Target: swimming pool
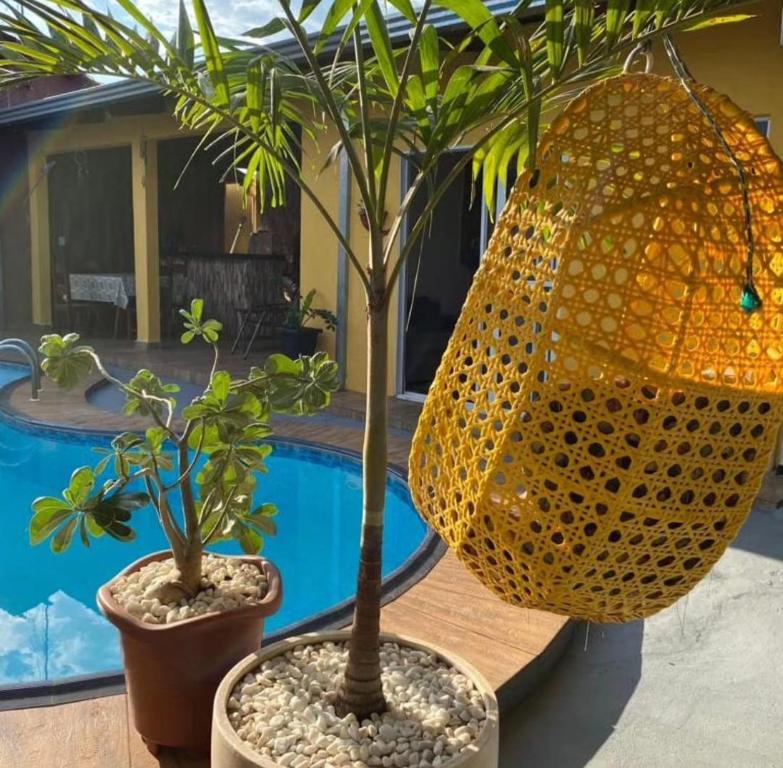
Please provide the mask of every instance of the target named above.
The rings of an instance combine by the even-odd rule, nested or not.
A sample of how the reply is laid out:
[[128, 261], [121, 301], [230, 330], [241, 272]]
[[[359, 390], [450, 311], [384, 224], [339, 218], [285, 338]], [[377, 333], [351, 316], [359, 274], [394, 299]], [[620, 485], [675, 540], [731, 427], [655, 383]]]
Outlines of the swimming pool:
[[[108, 444], [109, 436], [25, 426], [11, 419], [0, 420], [0, 484], [5, 518], [0, 544], [0, 686], [43, 683], [79, 676], [116, 672], [122, 666], [117, 632], [98, 612], [95, 602], [96, 589], [134, 559], [168, 547], [151, 508], [136, 512], [133, 525], [139, 537], [127, 545], [103, 536], [87, 550], [76, 540], [67, 552], [54, 556], [46, 543], [32, 548], [27, 540], [31, 500], [40, 495], [58, 495], [76, 466], [97, 463], [93, 448]], [[281, 610], [266, 622], [266, 634], [305, 622], [351, 599], [355, 588], [361, 508], [361, 469], [357, 458], [322, 448], [280, 440], [268, 462], [269, 474], [260, 479], [257, 498], [278, 505], [278, 536], [268, 539], [262, 554], [275, 562], [283, 575], [284, 599]], [[403, 479], [389, 474], [383, 574], [398, 573], [426, 544], [429, 531], [416, 512]], [[24, 375], [24, 369], [0, 363], [0, 387]], [[215, 545], [213, 552], [239, 553], [237, 544]]]

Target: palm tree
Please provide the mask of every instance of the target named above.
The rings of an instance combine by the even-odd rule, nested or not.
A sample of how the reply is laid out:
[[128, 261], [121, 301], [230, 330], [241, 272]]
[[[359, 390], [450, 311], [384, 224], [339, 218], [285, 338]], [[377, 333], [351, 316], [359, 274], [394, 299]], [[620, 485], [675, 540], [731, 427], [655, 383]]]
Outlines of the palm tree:
[[[505, 178], [510, 165], [535, 167], [539, 127], [555, 109], [589, 82], [619, 72], [619, 63], [637, 46], [701, 23], [704, 18], [738, 4], [731, 0], [611, 0], [605, 5], [586, 0], [521, 0], [512, 11], [496, 16], [479, 0], [387, 0], [408, 23], [408, 39], [395, 40], [379, 0], [279, 0], [280, 15], [247, 32], [244, 40], [217, 37], [204, 0], [191, 0], [197, 35], [182, 4], [177, 31], [172, 41], [129, 0], [116, 0], [130, 21], [125, 23], [78, 0], [0, 0], [0, 33], [9, 39], [0, 46], [0, 85], [51, 74], [76, 73], [117, 76], [154, 83], [174, 99], [174, 114], [183, 125], [204, 133], [202, 145], [246, 169], [245, 185], [257, 184], [265, 205], [281, 204], [287, 179], [296, 183], [328, 224], [360, 279], [366, 301], [367, 323], [366, 420], [363, 453], [364, 493], [360, 564], [349, 656], [338, 707], [361, 718], [385, 708], [380, 676], [379, 641], [382, 542], [387, 456], [387, 336], [391, 293], [403, 266], [422, 235], [433, 210], [449, 186], [471, 163], [475, 179], [482, 176], [486, 202], [492, 207], [498, 178]], [[366, 214], [370, 240], [365, 254], [357, 252], [301, 172], [299, 134], [309, 137], [338, 136], [327, 162], [344, 155]], [[401, 153], [412, 159], [415, 175], [391, 221], [386, 221], [392, 171]], [[458, 39], [443, 40], [431, 18], [435, 10], [453, 13], [464, 31]], [[467, 143], [471, 146], [443, 180], [434, 175], [438, 159], [447, 149]], [[406, 215], [421, 190], [428, 198], [403, 244], [399, 238]], [[269, 44], [270, 36], [286, 33], [296, 47]], [[317, 10], [324, 20], [317, 34], [307, 31]]]

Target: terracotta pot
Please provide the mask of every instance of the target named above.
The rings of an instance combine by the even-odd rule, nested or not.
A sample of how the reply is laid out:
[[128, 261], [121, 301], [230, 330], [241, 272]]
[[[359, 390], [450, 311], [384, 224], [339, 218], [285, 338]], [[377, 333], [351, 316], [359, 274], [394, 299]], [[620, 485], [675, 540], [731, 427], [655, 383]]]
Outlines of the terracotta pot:
[[[230, 723], [227, 713], [227, 704], [232, 691], [241, 678], [265, 661], [282, 654], [297, 645], [330, 642], [343, 642], [349, 638], [349, 630], [332, 632], [313, 633], [280, 641], [247, 657], [234, 666], [223, 679], [215, 695], [212, 729], [211, 768], [281, 768], [279, 763], [258, 754], [239, 738]], [[393, 642], [415, 649], [434, 653], [441, 659], [460, 671], [473, 682], [483, 698], [487, 717], [478, 739], [464, 751], [450, 760], [442, 763], [440, 768], [498, 768], [499, 732], [498, 705], [494, 691], [482, 675], [471, 665], [459, 657], [443, 649], [403, 636], [384, 633], [381, 637], [382, 642]]]
[[269, 590], [261, 603], [218, 613], [207, 614], [166, 625], [147, 624], [130, 615], [111, 595], [111, 587], [119, 577], [139, 569], [148, 563], [168, 558], [172, 554], [164, 550], [136, 561], [98, 591], [98, 607], [120, 631], [128, 693], [135, 726], [152, 752], [161, 746], [208, 749], [210, 741], [210, 726], [213, 697], [222, 677], [239, 659], [259, 649], [262, 640], [264, 619], [278, 610], [282, 600], [282, 587], [279, 571], [271, 562], [259, 557], [243, 556], [236, 559], [255, 564], [266, 574]]

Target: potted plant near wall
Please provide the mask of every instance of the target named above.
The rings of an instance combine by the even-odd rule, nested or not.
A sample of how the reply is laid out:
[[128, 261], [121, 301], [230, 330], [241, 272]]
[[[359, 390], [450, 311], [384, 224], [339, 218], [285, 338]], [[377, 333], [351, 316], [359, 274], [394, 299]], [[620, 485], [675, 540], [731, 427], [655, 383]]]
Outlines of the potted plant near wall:
[[310, 290], [303, 298], [296, 288], [291, 297], [285, 324], [278, 329], [281, 351], [285, 355], [292, 358], [296, 358], [300, 355], [311, 355], [315, 352], [318, 338], [322, 332], [322, 328], [307, 325], [312, 321], [319, 320], [327, 330], [336, 330], [337, 318], [330, 310], [314, 307], [313, 303], [316, 295], [315, 289]]
[[[177, 96], [176, 116], [185, 126], [219, 132], [242, 164], [255, 170], [244, 182], [272, 189], [271, 199], [280, 200], [287, 180], [294, 181], [333, 234], [358, 278], [367, 311], [367, 358], [363, 520], [354, 620], [350, 633], [304, 638], [271, 647], [239, 664], [227, 676], [215, 699], [213, 768], [326, 764], [335, 756], [365, 765], [492, 766], [497, 762], [497, 709], [494, 696], [478, 674], [451, 653], [379, 633], [387, 442], [388, 323], [393, 294], [407, 259], [418, 250], [434, 209], [454, 181], [471, 168], [492, 210], [499, 181], [504, 185], [510, 163], [535, 168], [541, 119], [590, 81], [616, 73], [622, 60], [638, 45], [697, 24], [701, 16], [733, 6], [733, 0], [641, 3], [546, 0], [542, 24], [523, 15], [533, 5], [523, 0], [511, 11], [496, 17], [481, 0], [390, 0], [407, 25], [405, 37], [394, 41], [400, 19], [386, 20], [381, 2], [346, 3], [338, 0], [279, 1], [281, 15], [246, 34], [268, 43], [260, 50], [245, 40], [230, 41], [216, 35], [203, 0], [191, 3], [199, 30], [198, 56], [194, 57], [194, 37], [184, 8], [174, 44], [129, 0], [121, 2], [144, 34], [75, 0], [52, 0], [56, 11], [31, 0], [19, 0], [50, 28], [14, 16], [1, 30], [17, 38], [17, 45], [0, 63], [10, 80], [55, 72], [83, 72], [146, 80]], [[348, 236], [336, 214], [322, 202], [308, 175], [302, 172], [300, 136], [338, 138], [325, 156], [328, 165], [342, 156], [350, 172], [351, 186], [365, 212], [367, 236]], [[440, 37], [436, 21], [445, 9], [456, 17], [465, 33], [449, 23], [449, 40]], [[464, 150], [446, 175], [436, 174], [439, 157], [457, 147]], [[409, 157], [409, 185], [399, 201], [398, 155]], [[285, 31], [296, 45], [277, 48], [265, 39]], [[323, 20], [319, 33], [309, 33], [316, 9]], [[77, 9], [90, 24], [68, 15]]]
[[[142, 417], [150, 424], [144, 432], [123, 432], [115, 437], [96, 466], [76, 468], [61, 498], [45, 497], [34, 500], [29, 534], [33, 545], [50, 539], [52, 551], [63, 552], [77, 537], [87, 547], [91, 539], [106, 535], [122, 542], [134, 539], [133, 515], [143, 508], [152, 507], [169, 542], [170, 550], [151, 554], [130, 565], [97, 592], [102, 613], [120, 630], [129, 696], [137, 729], [153, 752], [158, 746], [207, 747], [209, 740], [212, 700], [220, 679], [231, 666], [260, 646], [265, 618], [278, 610], [283, 595], [280, 575], [273, 563], [259, 556], [266, 536], [275, 535], [275, 506], [257, 501], [257, 480], [271, 451], [269, 417], [272, 412], [311, 414], [327, 406], [337, 385], [336, 366], [323, 353], [294, 360], [273, 354], [262, 368], [252, 368], [244, 379], [219, 370], [219, 322], [203, 318], [203, 301], [196, 299], [184, 316], [183, 344], [199, 338], [213, 349], [213, 366], [207, 387], [176, 416], [178, 386], [164, 383], [149, 370], [140, 370], [127, 384], [110, 375], [93, 348], [80, 344], [77, 334], [43, 336], [40, 348], [43, 371], [60, 386], [72, 387], [94, 372], [125, 392], [125, 415]], [[238, 557], [210, 554], [207, 548], [215, 542], [235, 540], [244, 554]]]

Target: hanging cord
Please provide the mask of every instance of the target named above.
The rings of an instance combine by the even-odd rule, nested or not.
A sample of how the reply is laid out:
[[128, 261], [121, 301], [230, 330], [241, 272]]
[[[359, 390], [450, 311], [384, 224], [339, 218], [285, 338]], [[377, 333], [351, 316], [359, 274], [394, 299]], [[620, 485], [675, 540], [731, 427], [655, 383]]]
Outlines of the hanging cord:
[[751, 313], [761, 308], [763, 302], [754, 284], [754, 266], [755, 244], [752, 223], [752, 214], [747, 177], [742, 165], [726, 140], [719, 126], [701, 98], [692, 87], [694, 79], [682, 59], [675, 44], [668, 34], [664, 38], [664, 47], [674, 70], [683, 88], [713, 129], [723, 149], [729, 158], [737, 173], [743, 200], [744, 224], [747, 246], [746, 271], [746, 282], [741, 295], [740, 306], [746, 313]]
[[645, 57], [645, 64], [644, 73], [649, 75], [652, 71], [654, 59], [652, 51], [652, 41], [646, 40], [632, 49], [625, 60], [623, 67], [623, 73], [628, 74], [636, 58], [641, 55]]

